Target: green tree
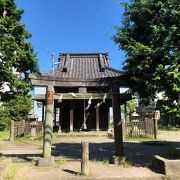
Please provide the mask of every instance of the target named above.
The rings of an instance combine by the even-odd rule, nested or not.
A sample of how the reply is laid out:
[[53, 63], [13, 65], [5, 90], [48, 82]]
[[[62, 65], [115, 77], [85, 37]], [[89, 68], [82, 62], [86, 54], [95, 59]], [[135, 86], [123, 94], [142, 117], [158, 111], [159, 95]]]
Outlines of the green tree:
[[[27, 30], [25, 30], [25, 24], [20, 23], [23, 12], [22, 8], [18, 10], [14, 0], [0, 0], [0, 91], [2, 88], [5, 81], [10, 88], [10, 92], [8, 92], [8, 99], [13, 97], [9, 95], [23, 95], [27, 94], [30, 88], [28, 81], [28, 73], [33, 72], [38, 72], [38, 68], [36, 55], [31, 44], [28, 40], [31, 36]], [[1, 98], [7, 97], [1, 90], [0, 92]]]
[[[128, 101], [127, 100], [126, 107], [126, 115], [131, 116], [131, 115], [134, 111], [137, 106], [137, 100], [133, 99]], [[125, 105], [121, 106], [121, 112], [125, 113], [125, 107], [124, 106]]]
[[24, 95], [26, 96], [21, 95], [23, 96], [16, 96], [12, 99], [8, 101], [3, 103], [3, 104], [0, 108], [0, 131], [2, 129], [8, 128], [9, 124], [10, 124], [10, 120], [14, 120], [16, 121], [23, 120], [27, 119], [29, 112], [32, 108], [32, 98], [29, 96]]
[[5, 103], [4, 102], [4, 107], [7, 108], [9, 113], [10, 119], [15, 120], [20, 120], [27, 119], [28, 114], [29, 112], [32, 108], [32, 98], [29, 96], [17, 96], [13, 99], [12, 99], [9, 101]]
[[8, 109], [4, 106], [1, 106], [0, 109], [0, 131], [4, 130], [4, 129], [9, 127], [10, 122], [10, 118]]
[[154, 99], [157, 92], [165, 92], [166, 97], [168, 97], [168, 102], [163, 106], [168, 116], [177, 120], [180, 119], [180, 45], [180, 9], [179, 0], [132, 0], [130, 4], [123, 4], [125, 8], [123, 23], [121, 27], [116, 27], [117, 32], [113, 40], [120, 46], [118, 47], [126, 52], [126, 59], [124, 63], [124, 69], [127, 73], [127, 82], [131, 87], [134, 92], [138, 92], [141, 98]]

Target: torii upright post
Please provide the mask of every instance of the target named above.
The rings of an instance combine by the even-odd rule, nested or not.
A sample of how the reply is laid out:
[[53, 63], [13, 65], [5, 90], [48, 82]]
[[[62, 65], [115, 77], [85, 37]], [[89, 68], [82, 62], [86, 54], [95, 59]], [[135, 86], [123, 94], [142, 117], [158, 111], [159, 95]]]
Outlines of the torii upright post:
[[43, 157], [46, 158], [51, 157], [51, 149], [52, 141], [53, 125], [53, 114], [54, 108], [53, 91], [53, 86], [49, 86], [47, 87], [46, 98], [46, 106], [45, 119], [44, 130], [43, 147]]
[[114, 129], [114, 133], [115, 149], [115, 153], [113, 157], [112, 158], [112, 163], [116, 164], [120, 164], [123, 160], [123, 138], [122, 125], [121, 116], [120, 103], [120, 99], [119, 86], [117, 85], [113, 85], [112, 90], [112, 94], [113, 94], [112, 98], [113, 112]]
[[43, 158], [39, 158], [38, 162], [38, 166], [41, 167], [53, 167], [55, 165], [55, 161], [54, 157], [51, 156], [52, 137], [53, 130], [53, 126], [54, 106], [53, 91], [53, 87], [54, 86], [50, 85], [47, 87], [46, 96], [46, 104], [45, 119], [44, 126], [43, 143]]

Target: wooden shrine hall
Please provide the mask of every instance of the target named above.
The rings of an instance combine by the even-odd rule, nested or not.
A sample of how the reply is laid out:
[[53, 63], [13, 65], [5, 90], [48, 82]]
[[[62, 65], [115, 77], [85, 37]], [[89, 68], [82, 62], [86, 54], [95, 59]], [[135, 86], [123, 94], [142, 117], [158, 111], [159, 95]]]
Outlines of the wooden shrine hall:
[[[50, 153], [53, 127], [57, 125], [63, 130], [73, 131], [74, 130], [108, 130], [110, 121], [109, 112], [109, 108], [113, 107], [113, 112], [114, 130], [116, 155], [120, 157], [123, 153], [123, 148], [118, 147], [123, 147], [122, 142], [122, 127], [120, 105], [124, 103], [131, 98], [130, 94], [120, 94], [119, 87], [123, 85], [121, 78], [123, 76], [123, 72], [110, 67], [108, 53], [101, 52], [103, 53], [60, 53], [56, 68], [46, 73], [36, 74], [30, 74], [29, 77], [33, 86], [42, 86], [47, 87], [46, 95], [42, 95], [36, 94], [34, 98], [37, 101], [42, 102], [45, 106], [45, 113], [44, 134], [44, 143], [43, 147], [44, 151], [43, 157], [50, 157]], [[57, 120], [57, 108], [59, 111], [59, 117]]]
[[[40, 75], [31, 75], [30, 77], [31, 81], [34, 86], [46, 86], [53, 85], [54, 113], [54, 129], [59, 129], [63, 131], [86, 130], [108, 130], [110, 123], [110, 107], [112, 107], [112, 84], [119, 86], [119, 82], [118, 78], [122, 76], [122, 72], [109, 67], [109, 60], [108, 53], [61, 53], [59, 59], [56, 69], [47, 73], [43, 73]], [[34, 100], [42, 102], [43, 106], [42, 111], [42, 120], [44, 120], [45, 95], [35, 94]], [[120, 95], [120, 102], [122, 105], [126, 101], [130, 99], [130, 94], [125, 93]]]

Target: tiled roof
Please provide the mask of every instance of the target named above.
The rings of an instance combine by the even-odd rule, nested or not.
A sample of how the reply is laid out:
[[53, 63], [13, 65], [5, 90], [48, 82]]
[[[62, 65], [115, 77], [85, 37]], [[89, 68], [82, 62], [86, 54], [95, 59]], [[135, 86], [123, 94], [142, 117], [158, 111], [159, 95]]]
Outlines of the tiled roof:
[[121, 76], [123, 74], [121, 71], [114, 69], [109, 66], [109, 60], [108, 53], [61, 53], [60, 56], [58, 64], [57, 69], [54, 70], [54, 73], [50, 72], [48, 73], [54, 75], [54, 77], [75, 79], [82, 80], [102, 79], [103, 78], [117, 77]]

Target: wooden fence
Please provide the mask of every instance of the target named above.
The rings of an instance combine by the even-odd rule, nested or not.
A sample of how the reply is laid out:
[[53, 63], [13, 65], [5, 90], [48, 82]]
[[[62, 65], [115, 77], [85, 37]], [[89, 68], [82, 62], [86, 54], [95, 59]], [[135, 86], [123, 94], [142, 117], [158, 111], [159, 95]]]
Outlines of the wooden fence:
[[[125, 136], [136, 137], [141, 137], [154, 136], [155, 140], [157, 137], [157, 120], [151, 119], [147, 119], [143, 121], [130, 122], [126, 122], [123, 127], [123, 133]], [[42, 122], [38, 121], [26, 121], [22, 120], [24, 121], [11, 121], [11, 139], [13, 139], [18, 136], [27, 136], [31, 137], [40, 135], [41, 133], [42, 135], [43, 126]]]
[[135, 137], [139, 137], [154, 136], [155, 140], [157, 137], [157, 121], [153, 119], [147, 119], [143, 121], [130, 122], [126, 122], [124, 126], [124, 135], [126, 136]]
[[41, 134], [42, 132], [42, 126], [43, 128], [42, 122], [36, 121], [27, 121], [23, 120], [21, 121], [11, 121], [11, 134], [13, 135], [10, 135], [14, 137], [21, 136], [36, 136]]

